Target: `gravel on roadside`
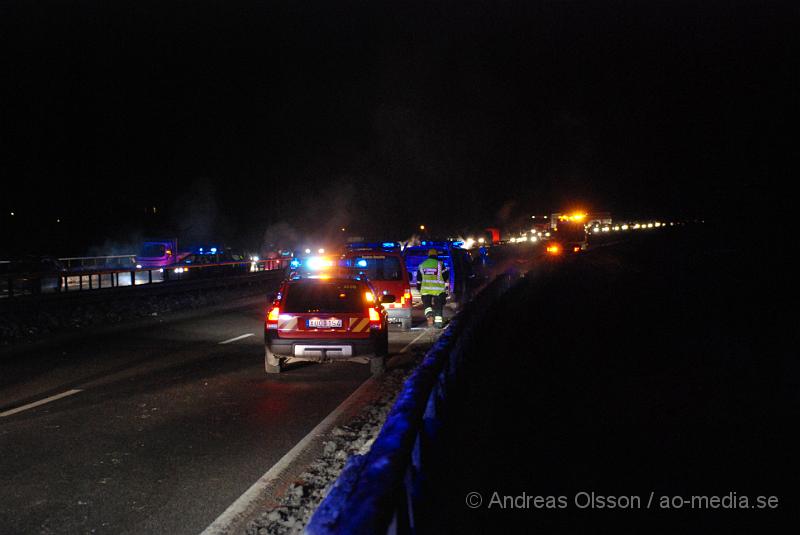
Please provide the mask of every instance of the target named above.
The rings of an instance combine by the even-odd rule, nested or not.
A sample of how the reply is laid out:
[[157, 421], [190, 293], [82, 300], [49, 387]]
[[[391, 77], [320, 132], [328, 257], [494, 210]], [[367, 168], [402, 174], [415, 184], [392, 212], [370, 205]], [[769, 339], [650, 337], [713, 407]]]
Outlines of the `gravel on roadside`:
[[405, 381], [422, 358], [422, 352], [416, 354], [410, 365], [393, 369], [380, 378], [379, 392], [376, 400], [367, 405], [350, 421], [333, 429], [324, 445], [323, 454], [310, 465], [287, 489], [277, 506], [267, 509], [248, 525], [245, 531], [246, 535], [288, 535], [301, 533], [319, 504], [350, 458], [366, 454], [377, 436], [393, 404]]

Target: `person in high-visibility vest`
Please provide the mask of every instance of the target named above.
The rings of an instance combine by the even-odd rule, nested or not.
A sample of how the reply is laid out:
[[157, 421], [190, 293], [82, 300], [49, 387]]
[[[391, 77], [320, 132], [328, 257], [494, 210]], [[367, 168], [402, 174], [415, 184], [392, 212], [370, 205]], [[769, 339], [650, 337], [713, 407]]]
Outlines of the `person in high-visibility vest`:
[[442, 328], [443, 322], [443, 308], [446, 300], [449, 277], [449, 272], [442, 261], [438, 259], [438, 253], [436, 249], [429, 249], [428, 258], [419, 265], [417, 273], [417, 286], [421, 295], [428, 327], [433, 326], [437, 328]]

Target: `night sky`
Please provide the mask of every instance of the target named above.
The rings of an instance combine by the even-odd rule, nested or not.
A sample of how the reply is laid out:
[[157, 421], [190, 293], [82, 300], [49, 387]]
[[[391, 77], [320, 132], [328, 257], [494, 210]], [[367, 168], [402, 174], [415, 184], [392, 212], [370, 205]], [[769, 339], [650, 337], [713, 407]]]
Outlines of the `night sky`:
[[1, 252], [81, 253], [128, 244], [147, 234], [172, 234], [188, 240], [220, 240], [250, 247], [275, 234], [323, 236], [344, 226], [351, 232], [374, 237], [405, 238], [422, 222], [442, 234], [513, 223], [532, 214], [578, 206], [629, 216], [721, 217], [763, 208], [761, 198], [796, 144], [784, 134], [798, 105], [798, 8], [796, 2], [622, 2], [518, 1], [389, 2], [367, 1], [216, 2], [198, 1], [5, 1], [0, 4], [0, 57], [4, 74], [0, 95]]

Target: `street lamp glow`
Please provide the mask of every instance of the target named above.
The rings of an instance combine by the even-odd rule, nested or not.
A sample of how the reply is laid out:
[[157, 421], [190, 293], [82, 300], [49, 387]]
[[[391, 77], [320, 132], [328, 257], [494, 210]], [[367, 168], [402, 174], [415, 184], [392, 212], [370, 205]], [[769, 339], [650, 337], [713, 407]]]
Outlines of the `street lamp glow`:
[[325, 249], [323, 248], [319, 248], [318, 251], [319, 254], [323, 254], [325, 251]]
[[420, 224], [419, 229], [422, 231], [426, 230], [425, 229], [425, 225], [423, 225], [425, 224], [421, 225]]

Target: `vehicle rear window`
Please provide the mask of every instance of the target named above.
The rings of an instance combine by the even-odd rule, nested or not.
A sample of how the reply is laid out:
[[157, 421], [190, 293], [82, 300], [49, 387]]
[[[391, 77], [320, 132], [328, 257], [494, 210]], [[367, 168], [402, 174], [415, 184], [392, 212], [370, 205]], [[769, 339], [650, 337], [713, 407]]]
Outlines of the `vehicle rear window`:
[[395, 256], [373, 255], [363, 255], [349, 258], [346, 260], [348, 267], [360, 268], [365, 273], [369, 280], [380, 280], [397, 281], [402, 280], [402, 271], [401, 262], [399, 258]]
[[357, 283], [337, 281], [306, 280], [294, 283], [287, 288], [282, 312], [293, 313], [328, 312], [334, 313], [364, 311], [366, 306], [364, 294], [368, 290], [363, 286]]

